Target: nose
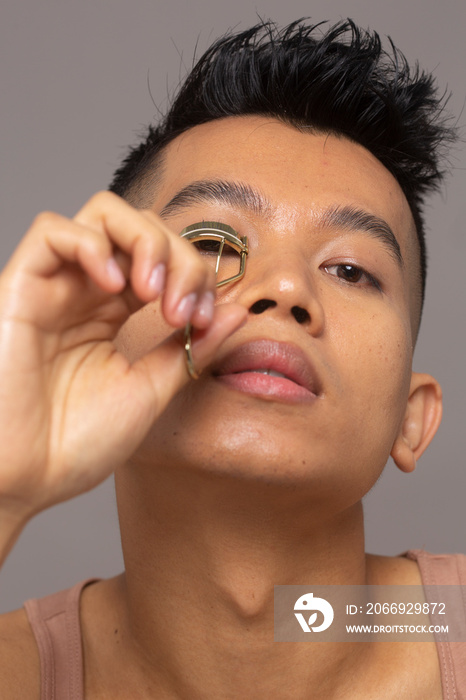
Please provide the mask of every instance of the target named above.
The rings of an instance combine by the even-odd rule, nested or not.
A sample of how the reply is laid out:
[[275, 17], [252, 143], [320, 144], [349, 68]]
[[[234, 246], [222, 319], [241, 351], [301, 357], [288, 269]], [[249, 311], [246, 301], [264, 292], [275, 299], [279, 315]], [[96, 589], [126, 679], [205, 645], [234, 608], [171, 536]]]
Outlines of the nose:
[[259, 257], [255, 260], [253, 255], [246, 263], [246, 275], [239, 284], [240, 288], [236, 301], [247, 307], [250, 315], [256, 315], [267, 314], [296, 322], [306, 328], [307, 332], [316, 336], [321, 334], [324, 326], [324, 312], [319, 296], [316, 279], [312, 272], [308, 263], [299, 254], [281, 253]]

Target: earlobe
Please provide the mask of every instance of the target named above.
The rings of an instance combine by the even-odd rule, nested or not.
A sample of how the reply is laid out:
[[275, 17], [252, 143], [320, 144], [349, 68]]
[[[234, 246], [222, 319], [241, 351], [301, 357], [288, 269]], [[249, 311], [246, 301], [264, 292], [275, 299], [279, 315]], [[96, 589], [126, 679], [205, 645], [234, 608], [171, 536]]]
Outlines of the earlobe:
[[442, 415], [442, 392], [439, 383], [430, 375], [413, 372], [408, 400], [404, 419], [398, 435], [394, 443], [390, 454], [398, 467], [405, 472], [412, 472], [416, 466], [416, 462], [430, 443], [434, 436], [440, 424]]

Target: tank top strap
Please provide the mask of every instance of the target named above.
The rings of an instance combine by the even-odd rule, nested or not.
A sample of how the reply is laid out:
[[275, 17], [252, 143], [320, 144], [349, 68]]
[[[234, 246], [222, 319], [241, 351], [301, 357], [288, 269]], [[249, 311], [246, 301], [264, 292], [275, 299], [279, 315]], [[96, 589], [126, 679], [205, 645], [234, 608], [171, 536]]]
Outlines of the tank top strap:
[[80, 596], [84, 586], [99, 579], [87, 579], [66, 590], [38, 599], [29, 599], [24, 605], [38, 648], [40, 661], [41, 691], [40, 700], [84, 700], [82, 642], [79, 611]]
[[[425, 586], [455, 585], [464, 587], [465, 594], [462, 598], [462, 609], [457, 611], [466, 620], [466, 554], [432, 554], [422, 550], [411, 550], [405, 554], [410, 559], [417, 561], [421, 574], [422, 581]], [[466, 700], [466, 642], [447, 642], [438, 637], [436, 641], [441, 671], [443, 694], [445, 700]], [[429, 593], [425, 592], [428, 602], [439, 602], [429, 600]]]

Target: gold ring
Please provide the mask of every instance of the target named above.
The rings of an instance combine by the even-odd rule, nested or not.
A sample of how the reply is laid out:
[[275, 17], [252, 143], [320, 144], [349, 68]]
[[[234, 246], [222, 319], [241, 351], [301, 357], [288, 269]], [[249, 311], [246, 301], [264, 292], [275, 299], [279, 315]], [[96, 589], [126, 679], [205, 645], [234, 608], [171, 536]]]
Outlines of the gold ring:
[[192, 379], [198, 379], [200, 375], [195, 368], [193, 359], [192, 355], [191, 344], [191, 325], [192, 324], [188, 323], [185, 328], [184, 339], [185, 345], [184, 345], [186, 356], [186, 363], [187, 369], [189, 374]]

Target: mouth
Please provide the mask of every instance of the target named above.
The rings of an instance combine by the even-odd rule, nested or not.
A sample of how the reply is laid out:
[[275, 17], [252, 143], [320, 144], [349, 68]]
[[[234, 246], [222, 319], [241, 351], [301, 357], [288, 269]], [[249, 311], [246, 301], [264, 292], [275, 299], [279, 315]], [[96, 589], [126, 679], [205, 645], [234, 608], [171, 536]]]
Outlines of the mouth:
[[248, 342], [236, 348], [218, 363], [214, 368], [213, 375], [217, 380], [235, 390], [270, 400], [276, 400], [291, 403], [311, 403], [321, 394], [321, 384], [315, 369], [303, 351], [295, 345], [267, 339], [262, 339]]

